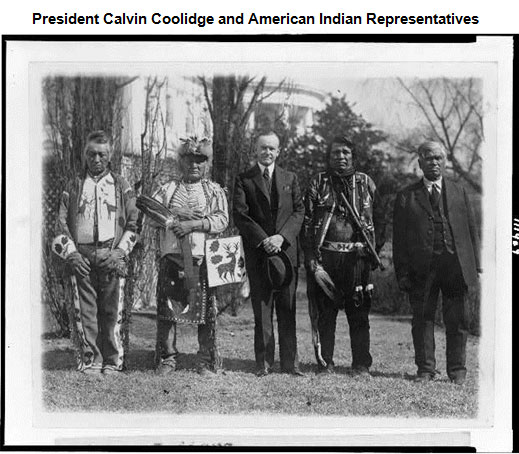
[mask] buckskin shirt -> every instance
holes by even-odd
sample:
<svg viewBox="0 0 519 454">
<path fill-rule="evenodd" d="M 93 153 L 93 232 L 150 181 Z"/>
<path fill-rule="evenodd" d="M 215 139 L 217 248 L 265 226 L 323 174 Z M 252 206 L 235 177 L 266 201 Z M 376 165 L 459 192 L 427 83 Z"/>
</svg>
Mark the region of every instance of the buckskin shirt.
<svg viewBox="0 0 519 454">
<path fill-rule="evenodd" d="M 108 271 L 97 266 L 103 257 L 116 248 L 122 250 L 126 256 L 131 252 L 137 240 L 137 223 L 138 215 L 133 191 L 125 179 L 107 170 L 98 178 L 91 177 L 88 173 L 72 182 L 62 194 L 56 230 L 57 235 L 52 242 L 52 251 L 65 260 L 76 251 L 87 259 L 91 270 L 87 276 L 83 277 L 76 275 L 71 275 L 75 321 L 79 342 L 78 369 L 109 367 L 119 371 L 122 367 L 124 356 L 120 335 L 124 294 L 125 270 L 121 269 Z"/>
<path fill-rule="evenodd" d="M 209 234 L 214 234 L 223 232 L 228 224 L 228 206 L 225 193 L 219 185 L 209 180 L 204 179 L 195 183 L 189 183 L 178 181 L 173 181 L 166 184 L 161 187 L 154 196 L 155 199 L 173 211 L 177 208 L 188 206 L 192 208 L 196 207 L 202 210 L 204 214 L 204 218 L 209 223 L 210 227 Z M 179 243 L 177 238 L 171 229 L 159 229 L 159 244 L 161 257 L 170 254 L 181 254 Z M 192 251 L 192 256 L 202 257 L 204 254 L 204 247 L 207 233 L 195 231 L 189 234 Z"/>
<path fill-rule="evenodd" d="M 198 324 L 198 341 L 199 345 L 198 356 L 201 369 L 217 370 L 221 365 L 216 343 L 216 326 L 217 304 L 215 290 L 208 288 L 204 255 L 205 240 L 223 232 L 228 227 L 228 206 L 225 192 L 218 184 L 206 179 L 194 182 L 172 181 L 162 186 L 152 197 L 175 213 L 177 209 L 187 207 L 200 210 L 203 214 L 202 222 L 206 226 L 205 231 L 193 231 L 187 234 L 193 260 L 193 273 L 200 285 L 201 294 L 197 301 L 188 302 L 189 287 L 187 287 L 188 275 L 184 261 L 185 257 L 181 248 L 179 240 L 171 229 L 158 228 L 160 256 L 157 290 L 157 338 L 155 359 L 157 370 L 162 372 L 175 370 L 178 352 L 176 346 L 176 322 Z"/>
</svg>

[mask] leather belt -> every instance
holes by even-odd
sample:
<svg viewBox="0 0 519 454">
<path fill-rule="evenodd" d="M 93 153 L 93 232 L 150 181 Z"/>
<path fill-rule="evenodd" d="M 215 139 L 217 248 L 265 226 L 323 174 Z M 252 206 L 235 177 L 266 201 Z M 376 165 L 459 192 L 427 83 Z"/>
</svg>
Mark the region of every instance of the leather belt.
<svg viewBox="0 0 519 454">
<path fill-rule="evenodd" d="M 114 241 L 114 238 L 108 240 L 89 243 L 79 243 L 80 246 L 84 246 L 100 248 L 111 248 L 112 245 Z"/>
<path fill-rule="evenodd" d="M 321 248 L 323 250 L 346 253 L 355 251 L 364 248 L 366 244 L 359 242 L 341 242 L 327 241 L 323 241 Z"/>
</svg>

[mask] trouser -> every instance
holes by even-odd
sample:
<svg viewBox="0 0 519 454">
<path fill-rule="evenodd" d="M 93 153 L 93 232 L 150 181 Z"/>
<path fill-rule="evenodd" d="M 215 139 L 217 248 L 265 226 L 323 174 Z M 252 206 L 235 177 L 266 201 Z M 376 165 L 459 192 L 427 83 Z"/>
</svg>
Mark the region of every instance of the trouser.
<svg viewBox="0 0 519 454">
<path fill-rule="evenodd" d="M 80 370 L 91 367 L 113 366 L 120 370 L 123 364 L 124 354 L 120 331 L 121 330 L 124 294 L 124 287 L 125 279 L 112 272 L 103 271 L 96 264 L 94 247 L 79 245 L 78 249 L 81 254 L 89 259 L 91 271 L 86 277 L 72 276 L 75 320 L 81 346 L 81 357 L 78 362 Z"/>
<path fill-rule="evenodd" d="M 156 351 L 156 360 L 157 366 L 163 359 L 171 359 L 176 360 L 178 353 L 176 345 L 177 331 L 177 325 L 170 309 L 168 298 L 186 298 L 186 293 L 182 282 L 183 270 L 179 263 L 165 257 L 160 260 L 157 290 L 157 328 Z M 205 323 L 198 325 L 198 337 L 199 349 L 197 354 L 201 364 L 215 370 L 221 367 L 221 359 L 218 352 L 216 336 L 217 301 L 213 289 L 207 289 L 207 298 Z M 205 270 L 201 269 L 201 281 Z"/>
<path fill-rule="evenodd" d="M 367 291 L 366 287 L 369 282 L 370 270 L 370 263 L 368 258 L 358 256 L 356 252 L 343 253 L 339 252 L 322 251 L 322 265 L 336 286 L 343 294 L 343 303 L 350 330 L 350 341 L 352 356 L 352 369 L 369 368 L 373 361 L 370 352 L 370 335 L 369 314 L 371 306 L 371 292 Z M 336 322 L 339 310 L 336 303 L 331 300 L 315 282 L 312 273 L 309 273 L 308 288 L 309 298 L 314 298 L 317 306 L 317 324 L 321 345 L 321 354 L 326 364 L 334 364 L 333 359 L 335 342 Z M 363 287 L 361 298 L 355 295 L 355 286 L 360 283 Z M 359 281 L 355 282 L 355 273 L 360 273 Z"/>
<path fill-rule="evenodd" d="M 415 352 L 415 362 L 418 368 L 418 374 L 436 374 L 434 327 L 436 310 L 440 290 L 442 294 L 443 318 L 446 331 L 446 349 L 447 371 L 449 378 L 464 377 L 466 373 L 466 347 L 467 335 L 465 309 L 466 287 L 457 255 L 444 252 L 433 257 L 429 275 L 413 279 L 413 289 L 408 293 L 413 315 L 412 324 L 412 333 Z"/>
<path fill-rule="evenodd" d="M 256 364 L 257 368 L 273 368 L 275 353 L 275 337 L 273 327 L 273 313 L 275 307 L 278 328 L 280 363 L 281 372 L 290 372 L 298 369 L 298 361 L 296 331 L 296 309 L 295 292 L 297 285 L 298 273 L 295 267 L 291 283 L 279 290 L 273 290 L 264 277 L 258 275 L 257 271 L 249 270 L 249 275 L 252 305 L 255 323 L 254 334 L 254 347 Z"/>
</svg>

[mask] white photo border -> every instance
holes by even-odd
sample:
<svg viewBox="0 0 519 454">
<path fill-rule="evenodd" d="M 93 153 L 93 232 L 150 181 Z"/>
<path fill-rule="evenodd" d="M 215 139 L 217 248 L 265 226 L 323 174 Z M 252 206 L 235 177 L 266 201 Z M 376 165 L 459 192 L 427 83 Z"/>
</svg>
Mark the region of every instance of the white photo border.
<svg viewBox="0 0 519 454">
<path fill-rule="evenodd" d="M 157 42 L 29 41 L 15 40 L 7 42 L 6 105 L 6 228 L 5 349 L 5 444 L 46 444 L 83 442 L 97 444 L 121 443 L 121 439 L 148 444 L 161 440 L 166 444 L 210 439 L 242 445 L 292 441 L 312 445 L 324 432 L 334 445 L 356 445 L 355 436 L 375 444 L 387 444 L 383 441 L 407 439 L 411 445 L 427 439 L 428 444 L 449 445 L 449 441 L 486 445 L 488 438 L 507 436 L 511 421 L 511 260 L 508 241 L 511 235 L 512 119 L 512 39 L 505 37 L 480 37 L 474 44 L 436 44 L 257 42 L 207 42 L 189 41 Z M 41 78 L 48 73 L 78 74 L 148 73 L 166 71 L 179 62 L 194 71 L 201 65 L 211 65 L 215 72 L 237 67 L 254 69 L 256 73 L 268 68 L 270 74 L 282 73 L 287 64 L 309 66 L 323 64 L 334 66 L 348 65 L 356 70 L 356 77 L 367 77 L 383 69 L 385 78 L 397 74 L 402 77 L 416 75 L 416 63 L 420 62 L 420 75 L 467 75 L 472 71 L 484 79 L 484 97 L 490 100 L 492 121 L 486 122 L 483 175 L 485 192 L 483 197 L 484 243 L 482 254 L 485 271 L 482 277 L 482 335 L 480 341 L 480 412 L 476 419 L 439 419 L 263 416 L 120 414 L 47 413 L 41 407 L 41 311 L 40 290 L 41 160 L 38 153 L 42 142 Z M 31 320 L 30 333 L 19 328 Z M 194 427 L 207 427 L 203 432 Z"/>
</svg>

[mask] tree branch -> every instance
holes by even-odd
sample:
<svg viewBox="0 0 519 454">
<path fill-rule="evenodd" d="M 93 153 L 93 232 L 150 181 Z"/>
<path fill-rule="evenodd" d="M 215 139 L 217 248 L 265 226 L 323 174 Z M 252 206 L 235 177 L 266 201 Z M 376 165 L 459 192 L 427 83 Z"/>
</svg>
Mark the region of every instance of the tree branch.
<svg viewBox="0 0 519 454">
<path fill-rule="evenodd" d="M 285 79 L 283 79 L 279 84 L 268 93 L 266 95 L 262 96 L 258 99 L 258 103 L 260 103 L 271 96 L 282 88 L 285 83 Z"/>
<path fill-rule="evenodd" d="M 206 101 L 209 113 L 211 118 L 214 124 L 215 118 L 214 120 L 213 108 L 209 95 L 208 89 L 207 82 L 204 76 L 199 76 L 198 79 L 202 85 L 204 93 L 204 97 Z"/>
<path fill-rule="evenodd" d="M 254 108 L 257 104 L 257 101 L 264 88 L 266 81 L 265 75 L 256 86 L 251 99 L 247 108 L 240 122 L 240 127 L 244 126 L 248 120 Z"/>
<path fill-rule="evenodd" d="M 430 117 L 427 111 L 418 98 L 406 85 L 401 78 L 397 78 L 398 81 L 411 97 L 420 110 L 421 110 L 430 126 L 433 132 L 439 141 L 445 146 L 445 142 L 441 136 L 436 129 L 434 123 Z"/>
</svg>

